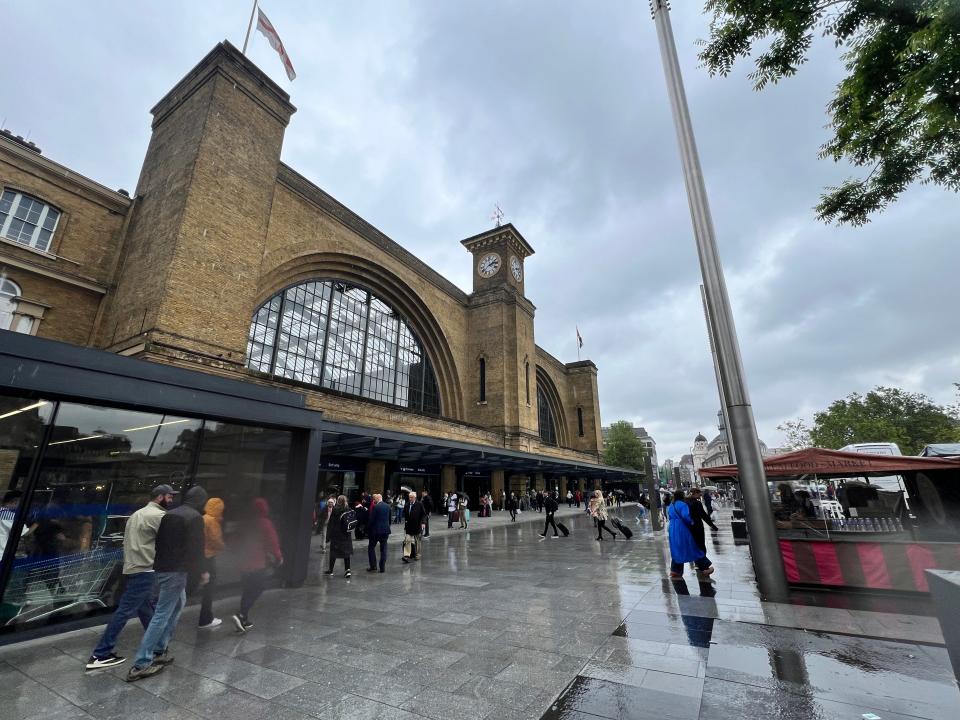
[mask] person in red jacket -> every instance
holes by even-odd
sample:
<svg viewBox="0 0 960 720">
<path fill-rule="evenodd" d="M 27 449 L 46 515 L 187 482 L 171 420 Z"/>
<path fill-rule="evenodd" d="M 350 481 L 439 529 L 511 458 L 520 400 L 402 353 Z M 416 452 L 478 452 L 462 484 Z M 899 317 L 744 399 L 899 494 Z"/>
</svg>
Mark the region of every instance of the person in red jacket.
<svg viewBox="0 0 960 720">
<path fill-rule="evenodd" d="M 244 633 L 254 625 L 249 618 L 249 613 L 256 601 L 265 589 L 269 574 L 269 568 L 278 568 L 284 563 L 277 532 L 269 516 L 269 505 L 263 497 L 253 499 L 252 516 L 244 533 L 241 572 L 242 591 L 239 612 L 233 615 L 232 619 L 239 632 Z"/>
</svg>

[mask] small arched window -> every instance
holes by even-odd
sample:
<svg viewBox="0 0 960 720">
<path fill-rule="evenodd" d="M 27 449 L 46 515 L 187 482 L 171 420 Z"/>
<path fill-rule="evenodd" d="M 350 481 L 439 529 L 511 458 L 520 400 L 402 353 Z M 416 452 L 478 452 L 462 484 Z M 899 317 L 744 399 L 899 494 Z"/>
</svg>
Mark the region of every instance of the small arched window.
<svg viewBox="0 0 960 720">
<path fill-rule="evenodd" d="M 49 251 L 52 237 L 60 217 L 60 211 L 38 199 L 6 187 L 0 197 L 0 236 L 45 252 Z"/>
<path fill-rule="evenodd" d="M 529 407 L 531 402 L 530 395 L 530 366 L 529 361 L 525 361 L 525 388 L 526 402 Z"/>
<path fill-rule="evenodd" d="M 480 402 L 486 402 L 486 367 L 485 358 L 479 358 L 479 396 Z"/>
<path fill-rule="evenodd" d="M 16 308 L 15 298 L 21 295 L 21 289 L 13 282 L 6 278 L 0 278 L 0 329 L 5 330 L 13 329 L 14 312 Z"/>
</svg>

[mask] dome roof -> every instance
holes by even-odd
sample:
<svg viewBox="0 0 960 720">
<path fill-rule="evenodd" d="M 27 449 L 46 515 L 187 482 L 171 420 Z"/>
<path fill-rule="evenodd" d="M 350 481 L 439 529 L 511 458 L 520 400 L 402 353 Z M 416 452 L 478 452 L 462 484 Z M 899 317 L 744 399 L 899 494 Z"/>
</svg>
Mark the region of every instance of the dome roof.
<svg viewBox="0 0 960 720">
<path fill-rule="evenodd" d="M 698 433 L 698 434 L 695 439 L 695 442 L 707 442 L 707 439 L 702 433 Z"/>
</svg>

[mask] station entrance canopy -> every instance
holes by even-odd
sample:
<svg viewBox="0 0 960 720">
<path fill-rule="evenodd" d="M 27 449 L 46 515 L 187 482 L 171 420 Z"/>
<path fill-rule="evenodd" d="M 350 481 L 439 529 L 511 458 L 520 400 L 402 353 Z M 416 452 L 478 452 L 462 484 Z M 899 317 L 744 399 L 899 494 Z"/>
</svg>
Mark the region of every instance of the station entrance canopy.
<svg viewBox="0 0 960 720">
<path fill-rule="evenodd" d="M 342 423 L 323 421 L 322 456 L 344 456 L 375 460 L 389 460 L 418 465 L 434 464 L 463 466 L 473 470 L 503 470 L 508 475 L 513 474 L 534 475 L 538 473 L 614 481 L 639 481 L 644 474 L 640 471 L 488 446 L 433 438 L 424 436 Z"/>
</svg>

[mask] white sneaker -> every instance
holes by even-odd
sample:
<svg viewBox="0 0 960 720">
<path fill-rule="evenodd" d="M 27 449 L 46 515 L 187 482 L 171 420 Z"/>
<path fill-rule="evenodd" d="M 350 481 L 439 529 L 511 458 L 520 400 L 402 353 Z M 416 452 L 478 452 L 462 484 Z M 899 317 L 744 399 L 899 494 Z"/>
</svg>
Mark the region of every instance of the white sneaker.
<svg viewBox="0 0 960 720">
<path fill-rule="evenodd" d="M 199 625 L 199 629 L 210 629 L 218 627 L 222 624 L 222 620 L 219 618 L 214 618 L 208 623 L 203 625 Z"/>
</svg>

